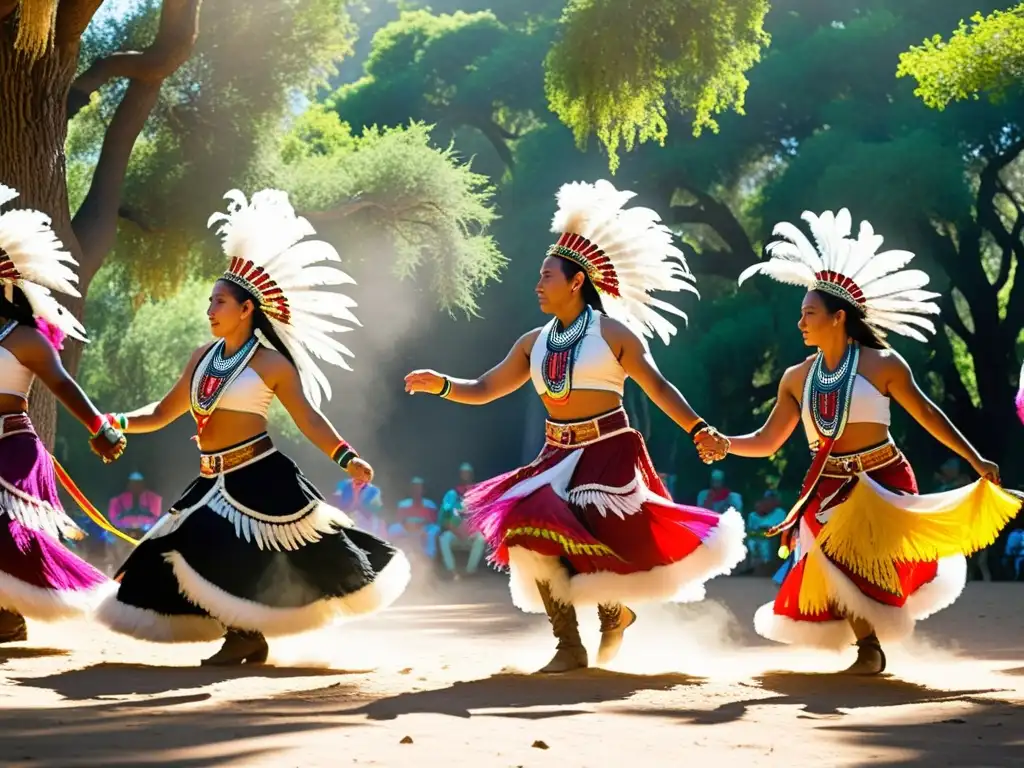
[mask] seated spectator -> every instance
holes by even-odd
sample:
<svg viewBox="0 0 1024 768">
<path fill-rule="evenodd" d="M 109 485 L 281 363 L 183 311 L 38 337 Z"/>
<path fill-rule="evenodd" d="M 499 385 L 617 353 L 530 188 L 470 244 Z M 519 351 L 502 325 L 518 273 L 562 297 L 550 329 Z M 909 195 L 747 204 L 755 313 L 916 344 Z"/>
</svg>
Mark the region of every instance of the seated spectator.
<svg viewBox="0 0 1024 768">
<path fill-rule="evenodd" d="M 163 513 L 162 497 L 146 487 L 144 476 L 141 472 L 135 471 L 128 475 L 126 490 L 109 500 L 107 517 L 111 524 L 123 533 L 135 539 L 141 539 L 159 519 Z M 106 568 L 108 573 L 116 569 L 131 551 L 131 545 L 107 531 L 97 529 L 99 536 L 103 543 L 102 567 Z"/>
<path fill-rule="evenodd" d="M 670 500 L 675 500 L 675 495 L 676 475 L 674 474 L 663 472 L 658 472 L 659 477 L 666 488 L 668 492 Z"/>
<path fill-rule="evenodd" d="M 438 508 L 435 502 L 424 497 L 424 480 L 419 477 L 413 477 L 410 486 L 410 496 L 398 503 L 396 511 L 396 520 L 389 528 L 389 535 L 393 538 L 405 538 L 417 542 L 428 558 L 433 559 L 437 552 L 437 542 L 440 532 L 438 522 Z"/>
<path fill-rule="evenodd" d="M 773 563 L 777 557 L 778 543 L 779 536 L 770 539 L 765 536 L 766 532 L 784 521 L 787 511 L 782 505 L 776 489 L 769 489 L 764 494 L 755 504 L 755 508 L 747 517 L 747 537 L 746 541 L 751 565 L 756 567 Z"/>
<path fill-rule="evenodd" d="M 438 522 L 441 533 L 438 538 L 438 545 L 446 572 L 455 580 L 462 578 L 456 566 L 455 551 L 468 552 L 464 574 L 471 575 L 476 572 L 486 550 L 486 541 L 480 532 L 466 532 L 462 518 L 463 498 L 467 489 L 473 484 L 474 474 L 473 467 L 467 463 L 463 463 L 460 468 L 460 484 L 446 493 L 442 501 Z"/>
<path fill-rule="evenodd" d="M 737 493 L 731 491 L 725 484 L 725 473 L 719 469 L 713 469 L 710 476 L 710 487 L 700 492 L 697 498 L 697 506 L 722 514 L 732 507 L 742 514 L 743 508 L 742 497 Z"/>
<path fill-rule="evenodd" d="M 352 478 L 348 478 L 339 482 L 333 495 L 335 505 L 353 519 L 357 527 L 382 538 L 387 538 L 387 527 L 382 517 L 383 505 L 380 489 L 371 483 L 358 483 Z"/>
<path fill-rule="evenodd" d="M 1011 531 L 1007 536 L 1005 545 L 1004 556 L 1005 561 L 1008 567 L 1012 568 L 1014 575 L 1014 580 L 1021 580 L 1024 569 L 1024 529 L 1018 528 Z"/>
</svg>

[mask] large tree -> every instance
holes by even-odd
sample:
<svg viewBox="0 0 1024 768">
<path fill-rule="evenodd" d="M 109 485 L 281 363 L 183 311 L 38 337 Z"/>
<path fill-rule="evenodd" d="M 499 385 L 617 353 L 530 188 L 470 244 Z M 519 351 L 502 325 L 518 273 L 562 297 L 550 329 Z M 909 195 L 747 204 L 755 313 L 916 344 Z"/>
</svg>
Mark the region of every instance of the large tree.
<svg viewBox="0 0 1024 768">
<path fill-rule="evenodd" d="M 128 266 L 135 293 L 172 292 L 191 269 L 202 269 L 213 247 L 202 226 L 211 211 L 223 206 L 220 196 L 228 187 L 305 181 L 296 165 L 338 166 L 338 154 L 322 147 L 288 155 L 281 132 L 299 97 L 321 84 L 350 49 L 353 31 L 344 0 L 283 0 L 254 4 L 236 0 L 221 0 L 205 7 L 200 25 L 200 0 L 144 0 L 122 17 L 109 17 L 90 26 L 102 0 L 24 0 L 0 3 L 0 178 L 23 193 L 18 202 L 50 213 L 58 233 L 79 261 L 82 293 L 111 253 Z M 407 133 L 397 127 L 349 148 L 354 169 L 326 195 L 304 188 L 303 201 L 320 206 L 308 212 L 327 220 L 327 229 L 352 215 L 366 228 L 387 232 L 404 274 L 431 255 L 456 271 L 435 282 L 443 308 L 472 311 L 482 283 L 497 273 L 502 261 L 485 229 L 493 215 L 485 180 L 460 169 L 459 157 L 431 147 L 422 128 Z M 39 392 L 32 401 L 43 435 L 53 434 L 53 400 Z M 347 125 L 316 125 L 316 114 L 299 121 L 304 130 L 336 137 L 348 134 Z M 64 360 L 75 371 L 81 348 L 70 344 Z M 390 160 L 396 148 L 405 161 L 400 166 Z M 467 203 L 457 210 L 449 206 L 453 200 Z"/>
</svg>

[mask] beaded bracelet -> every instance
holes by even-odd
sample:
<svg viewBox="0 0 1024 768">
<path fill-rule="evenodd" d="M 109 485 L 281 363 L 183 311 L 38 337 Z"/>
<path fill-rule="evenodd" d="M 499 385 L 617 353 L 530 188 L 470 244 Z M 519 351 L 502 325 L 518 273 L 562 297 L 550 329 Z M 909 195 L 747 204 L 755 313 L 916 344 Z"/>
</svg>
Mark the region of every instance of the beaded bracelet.
<svg viewBox="0 0 1024 768">
<path fill-rule="evenodd" d="M 339 465 L 339 468 L 346 469 L 353 459 L 358 458 L 357 452 L 346 442 L 342 441 L 332 453 L 331 457 L 332 461 Z"/>
<path fill-rule="evenodd" d="M 106 419 L 114 426 L 123 431 L 127 430 L 129 422 L 128 417 L 123 413 L 110 413 L 106 415 Z"/>
</svg>

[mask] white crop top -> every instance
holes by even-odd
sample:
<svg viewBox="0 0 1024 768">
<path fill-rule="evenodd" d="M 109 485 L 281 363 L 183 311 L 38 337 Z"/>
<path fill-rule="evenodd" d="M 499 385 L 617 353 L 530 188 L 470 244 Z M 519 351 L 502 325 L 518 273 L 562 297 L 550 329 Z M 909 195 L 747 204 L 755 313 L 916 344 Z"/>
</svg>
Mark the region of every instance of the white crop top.
<svg viewBox="0 0 1024 768">
<path fill-rule="evenodd" d="M 573 390 L 593 390 L 614 392 L 622 397 L 624 390 L 625 372 L 601 334 L 601 313 L 594 309 L 592 319 L 582 340 L 580 341 L 572 372 L 571 385 Z M 543 328 L 532 348 L 530 358 L 531 379 L 538 394 L 543 394 L 546 390 L 543 375 L 543 368 L 547 347 L 548 335 L 558 322 L 556 317 Z"/>
<path fill-rule="evenodd" d="M 891 423 L 890 402 L 889 398 L 883 395 L 861 374 L 856 375 L 847 423 L 871 423 L 880 424 L 888 427 Z M 803 425 L 809 442 L 814 443 L 819 439 L 810 410 L 810 404 L 806 401 L 802 404 L 801 413 Z"/>
<path fill-rule="evenodd" d="M 7 395 L 12 395 L 26 399 L 34 378 L 34 374 L 20 362 L 12 352 L 0 345 L 0 394 Z M 12 321 L 0 328 L 0 343 L 4 340 L 18 324 Z"/>
<path fill-rule="evenodd" d="M 273 397 L 273 392 L 264 382 L 257 372 L 250 367 L 246 367 L 235 379 L 222 394 L 217 404 L 216 409 L 255 414 L 266 418 Z"/>
</svg>

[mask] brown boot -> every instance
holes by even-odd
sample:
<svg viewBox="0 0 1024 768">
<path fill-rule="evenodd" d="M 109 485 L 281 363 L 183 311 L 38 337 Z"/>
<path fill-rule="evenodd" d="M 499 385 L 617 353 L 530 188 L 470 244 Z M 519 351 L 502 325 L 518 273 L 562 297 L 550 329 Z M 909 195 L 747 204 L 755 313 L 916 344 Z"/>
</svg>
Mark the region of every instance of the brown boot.
<svg viewBox="0 0 1024 768">
<path fill-rule="evenodd" d="M 24 618 L 20 613 L 6 609 L 0 609 L 0 643 L 15 642 L 23 641 L 27 640 L 27 626 Z"/>
<path fill-rule="evenodd" d="M 629 608 L 620 603 L 612 603 L 598 605 L 598 616 L 600 621 L 601 637 L 597 660 L 599 665 L 605 665 L 614 660 L 618 653 L 622 643 L 625 629 L 632 625 L 636 620 L 636 614 Z"/>
<path fill-rule="evenodd" d="M 549 663 L 538 672 L 543 673 L 560 673 L 588 667 L 587 652 L 581 641 L 575 608 L 571 605 L 556 600 L 551 594 L 550 585 L 546 582 L 536 582 L 555 636 L 558 640 L 556 653 Z"/>
<path fill-rule="evenodd" d="M 219 651 L 209 658 L 202 660 L 201 665 L 208 666 L 225 666 L 247 664 L 261 664 L 266 661 L 269 649 L 266 640 L 262 634 L 258 632 L 229 628 L 225 636 L 224 643 Z"/>
<path fill-rule="evenodd" d="M 857 641 L 858 655 L 856 661 L 842 673 L 848 675 L 873 676 L 881 674 L 886 669 L 886 657 L 876 634 L 874 632 Z"/>
</svg>

